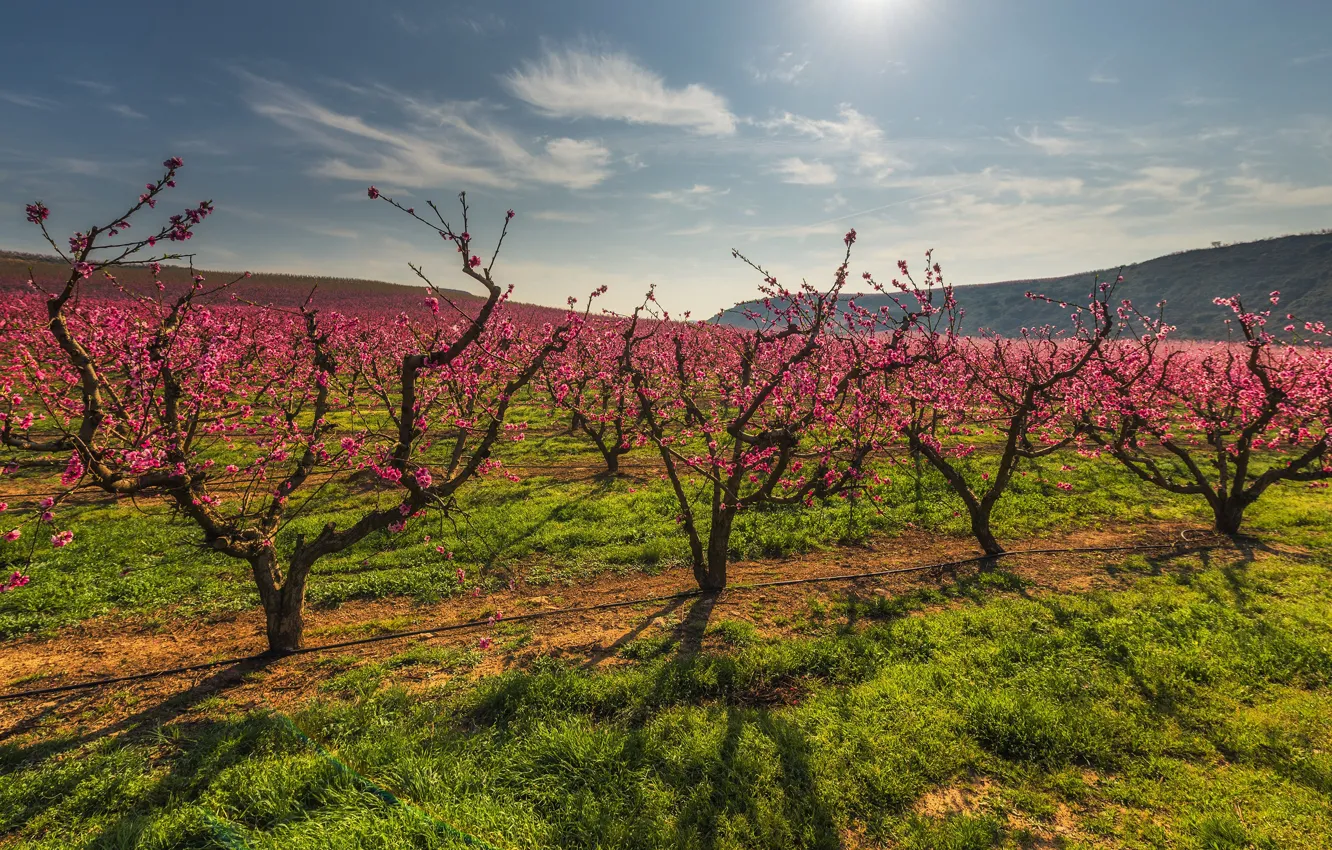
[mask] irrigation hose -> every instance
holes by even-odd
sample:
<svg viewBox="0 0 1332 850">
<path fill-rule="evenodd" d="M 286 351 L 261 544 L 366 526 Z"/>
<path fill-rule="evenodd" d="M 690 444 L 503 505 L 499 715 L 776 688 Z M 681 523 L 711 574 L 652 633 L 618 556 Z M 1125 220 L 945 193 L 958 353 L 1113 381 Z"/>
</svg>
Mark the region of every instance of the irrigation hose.
<svg viewBox="0 0 1332 850">
<path fill-rule="evenodd" d="M 0 702 L 57 694 L 259 661 L 303 655 L 429 634 L 457 631 L 492 625 L 490 618 L 456 622 L 303 648 L 280 654 L 263 653 L 141 673 L 4 694 L 0 694 Z M 1121 546 L 1044 548 L 1006 551 L 992 555 L 980 555 L 951 561 L 883 570 L 732 585 L 717 594 L 795 585 L 854 580 L 925 571 L 941 571 L 970 564 L 1024 555 L 1174 550 L 1183 553 L 1191 541 L 1182 533 L 1183 540 L 1170 543 Z M 518 622 L 698 597 L 709 593 L 701 588 L 669 594 L 504 616 L 503 623 Z"/>
</svg>

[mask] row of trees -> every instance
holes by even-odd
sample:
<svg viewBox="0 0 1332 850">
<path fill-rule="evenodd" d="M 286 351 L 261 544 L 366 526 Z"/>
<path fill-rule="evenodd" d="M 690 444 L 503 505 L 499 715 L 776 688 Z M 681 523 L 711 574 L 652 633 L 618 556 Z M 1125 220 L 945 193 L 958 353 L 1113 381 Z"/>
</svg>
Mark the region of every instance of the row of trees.
<svg viewBox="0 0 1332 850">
<path fill-rule="evenodd" d="M 305 586 L 315 563 L 379 533 L 396 534 L 425 514 L 450 514 L 458 490 L 502 465 L 492 452 L 511 433 L 510 412 L 518 397 L 544 403 L 595 444 L 612 476 L 631 450 L 654 451 L 675 498 L 696 581 L 706 591 L 723 588 L 735 516 L 758 505 L 798 505 L 867 488 L 887 455 L 909 450 L 936 469 L 967 508 L 978 544 L 990 555 L 1003 551 L 989 525 L 992 511 L 1022 463 L 1068 447 L 1112 457 L 1147 482 L 1209 500 L 1220 531 L 1237 532 L 1246 506 L 1275 482 L 1329 479 L 1332 361 L 1320 344 L 1280 340 L 1266 329 L 1273 310 L 1253 313 L 1228 300 L 1243 341 L 1221 347 L 1171 344 L 1167 324 L 1114 300 L 1115 282 L 1096 282 L 1085 304 L 1072 306 L 1067 327 L 1032 329 L 1016 339 L 958 336 L 955 293 L 929 258 L 918 282 L 901 263 L 898 278 L 882 283 L 867 271 L 859 284 L 890 296 L 888 306 L 870 311 L 847 294 L 854 230 L 828 286 L 783 287 L 772 273 L 737 253 L 762 278 L 763 306 L 750 312 L 753 330 L 672 319 L 650 293 L 629 316 L 592 315 L 594 292 L 581 311 L 535 312 L 512 303 L 492 272 L 514 213 L 508 212 L 488 261 L 477 252 L 465 196 L 460 196 L 461 228 L 452 226 L 432 203 L 424 215 L 370 189 L 369 194 L 452 244 L 462 273 L 486 295 L 460 303 L 413 266 L 427 288 L 424 304 L 397 313 L 322 308 L 316 292 L 295 307 L 261 306 L 242 297 L 244 276 L 215 284 L 198 275 L 184 292 L 144 291 L 120 283 L 117 269 L 132 264 L 153 270 L 182 255 L 155 248 L 188 240 L 212 208 L 207 202 L 185 210 L 141 240 L 122 236 L 172 187 L 182 162 L 174 158 L 127 212 L 60 245 L 48 232 L 46 207 L 30 204 L 27 215 L 71 269 L 62 284 L 1 308 L 0 443 L 19 454 L 68 456 L 61 488 L 8 534 L 11 543 L 50 532 L 53 545 L 70 543 L 73 531 L 57 526 L 60 505 L 79 487 L 120 496 L 157 496 L 190 521 L 208 547 L 249 564 L 265 612 L 270 649 L 289 652 L 302 644 Z M 291 527 L 306 510 L 351 476 L 374 481 L 375 498 L 349 500 L 341 517 L 307 538 Z M 122 297 L 114 301 L 84 292 L 94 275 Z M 1318 338 L 1326 329 L 1307 324 L 1303 335 Z"/>
</svg>

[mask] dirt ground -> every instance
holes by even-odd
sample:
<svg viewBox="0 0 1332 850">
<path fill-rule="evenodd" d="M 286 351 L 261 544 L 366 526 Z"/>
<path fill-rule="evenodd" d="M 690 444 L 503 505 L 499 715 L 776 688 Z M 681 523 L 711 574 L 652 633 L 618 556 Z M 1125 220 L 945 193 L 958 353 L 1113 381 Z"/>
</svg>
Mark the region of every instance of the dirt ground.
<svg viewBox="0 0 1332 850">
<path fill-rule="evenodd" d="M 338 657 L 372 661 L 398 654 L 414 644 L 476 648 L 481 637 L 493 636 L 496 644 L 467 676 L 484 676 L 526 664 L 540 655 L 559 657 L 592 668 L 624 663 L 617 650 L 639 637 L 680 632 L 728 619 L 752 622 L 762 636 L 788 633 L 813 604 L 902 594 L 949 585 L 977 570 L 975 563 L 942 570 L 761 588 L 744 586 L 775 580 L 823 578 L 951 561 L 976 555 L 970 540 L 909 533 L 862 546 L 776 560 L 734 563 L 729 571 L 730 588 L 714 599 L 683 598 L 591 611 L 556 613 L 517 623 L 512 616 L 669 595 L 693 589 L 692 575 L 680 568 L 654 575 L 606 575 L 582 585 L 528 587 L 427 606 L 400 599 L 346 603 L 331 609 L 310 609 L 307 615 L 307 646 L 315 647 L 405 630 L 426 629 L 504 614 L 502 624 L 423 634 L 280 658 L 249 659 L 204 670 L 6 702 L 0 717 L 0 741 L 39 738 L 59 732 L 96 737 L 148 726 L 207 707 L 232 711 L 266 707 L 282 710 L 310 699 L 332 674 L 325 659 Z M 265 649 L 260 611 L 254 610 L 214 622 L 156 617 L 152 623 L 117 617 L 96 618 L 47 638 L 26 637 L 0 646 L 0 694 L 154 671 L 190 664 L 258 655 Z M 1002 567 L 1031 583 L 1025 592 L 1086 591 L 1132 580 L 1117 569 L 1132 551 L 1019 555 L 1004 559 Z M 1180 543 L 1233 549 L 1233 544 L 1182 524 L 1162 524 L 1125 530 L 1090 530 L 1018 541 L 1013 550 Z M 455 674 L 415 667 L 392 671 L 390 681 L 413 688 L 437 686 Z"/>
</svg>

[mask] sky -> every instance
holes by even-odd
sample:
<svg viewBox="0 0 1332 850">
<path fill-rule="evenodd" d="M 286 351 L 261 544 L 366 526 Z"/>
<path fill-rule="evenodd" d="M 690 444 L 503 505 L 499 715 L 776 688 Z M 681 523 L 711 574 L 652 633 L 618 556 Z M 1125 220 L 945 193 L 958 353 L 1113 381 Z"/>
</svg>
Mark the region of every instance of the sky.
<svg viewBox="0 0 1332 850">
<path fill-rule="evenodd" d="M 553 305 L 607 284 L 606 307 L 629 309 L 653 283 L 668 309 L 706 315 L 754 295 L 762 278 L 730 255 L 735 248 L 787 282 L 830 282 L 850 226 L 860 234 L 851 266 L 891 277 L 900 258 L 917 268 L 929 248 L 953 284 L 1061 275 L 1139 261 L 1177 250 L 1332 227 L 1332 4 L 1325 1 L 1123 0 L 739 0 L 487 2 L 234 0 L 209 4 L 48 2 L 7 8 L 0 36 L 0 247 L 34 251 L 44 247 L 22 208 L 38 198 L 54 210 L 49 223 L 59 235 L 100 223 L 128 205 L 169 155 L 184 158 L 178 194 L 158 210 L 212 199 L 218 209 L 189 244 L 200 267 L 328 274 L 412 283 L 414 261 L 443 287 L 466 283 L 437 235 L 365 195 L 370 184 L 414 208 L 435 199 L 453 222 L 458 191 L 469 193 L 476 244 L 492 245 L 508 207 L 517 212 L 494 275 L 521 300 Z"/>
</svg>

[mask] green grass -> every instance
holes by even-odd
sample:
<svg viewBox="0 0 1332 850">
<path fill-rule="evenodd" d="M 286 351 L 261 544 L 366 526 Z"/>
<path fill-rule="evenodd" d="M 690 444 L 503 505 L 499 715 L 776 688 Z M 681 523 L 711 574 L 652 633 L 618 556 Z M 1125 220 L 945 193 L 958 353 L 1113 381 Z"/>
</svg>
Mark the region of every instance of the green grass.
<svg viewBox="0 0 1332 850">
<path fill-rule="evenodd" d="M 721 650 L 692 654 L 664 636 L 646 636 L 623 648 L 626 665 L 598 673 L 546 659 L 528 668 L 412 695 L 393 684 L 398 671 L 420 665 L 461 672 L 475 662 L 475 653 L 419 645 L 376 665 L 332 659 L 329 693 L 293 714 L 294 724 L 356 772 L 342 772 L 273 713 L 221 714 L 94 742 L 57 738 L 0 744 L 0 829 L 26 847 L 225 847 L 228 834 L 255 848 L 463 847 L 436 829 L 441 820 L 500 847 L 814 848 L 844 846 L 851 834 L 864 846 L 970 848 L 1031 846 L 1042 830 L 1060 826 L 1066 847 L 1315 848 L 1332 844 L 1332 598 L 1326 561 L 1270 556 L 1254 561 L 1210 555 L 1163 562 L 1133 559 L 1121 568 L 1131 580 L 1124 590 L 1031 596 L 1016 578 L 999 572 L 963 582 L 945 597 L 925 592 L 890 603 L 849 601 L 827 606 L 807 638 L 766 640 L 741 620 L 719 620 L 710 630 Z M 921 803 L 949 788 L 968 791 L 973 802 L 960 809 Z M 366 781 L 402 800 L 388 803 Z"/>
<path fill-rule="evenodd" d="M 678 510 L 668 486 L 659 480 L 565 481 L 534 475 L 516 483 L 494 477 L 462 491 L 456 524 L 436 517 L 423 520 L 400 535 L 376 534 L 347 552 L 320 560 L 310 581 L 308 599 L 313 606 L 331 606 L 355 599 L 401 597 L 428 604 L 468 591 L 477 583 L 497 588 L 513 577 L 537 584 L 579 582 L 606 571 L 656 572 L 685 565 L 688 545 L 673 519 Z M 38 544 L 29 570 L 33 583 L 22 592 L 0 596 L 0 638 L 53 629 L 112 612 L 140 617 L 170 612 L 189 617 L 223 616 L 258 605 L 246 565 L 203 548 L 194 526 L 150 501 L 94 504 L 63 509 L 60 524 L 76 529 L 76 544 L 61 550 Z M 740 514 L 733 529 L 732 550 L 736 558 L 776 558 L 899 533 L 908 527 L 968 540 L 966 513 L 939 476 L 926 467 L 919 476 L 909 467 L 885 470 L 894 483 L 883 491 L 883 501 L 831 499 L 808 508 L 759 508 Z M 1142 484 L 1109 463 L 1087 461 L 1071 455 L 1049 459 L 1016 479 L 995 510 L 994 523 L 1001 540 L 1071 527 L 1181 519 L 1208 522 L 1201 501 L 1174 497 Z M 1272 490 L 1252 513 L 1258 528 L 1315 527 L 1328 501 L 1321 494 L 1290 488 Z M 346 508 L 371 504 L 378 496 L 345 485 L 325 487 L 316 503 L 278 537 L 279 552 L 291 546 L 296 534 L 314 535 L 327 521 L 347 522 Z M 596 456 L 571 453 L 566 436 L 510 443 L 511 463 L 536 462 L 558 446 L 566 463 L 596 464 Z M 0 546 L 0 572 L 25 566 L 27 547 Z M 1053 483 L 1066 480 L 1076 485 L 1072 494 L 1057 489 Z M 455 573 L 461 566 L 468 576 L 461 587 Z M 438 545 L 455 555 L 451 561 L 435 550 Z M 1076 469 L 1060 473 L 1064 460 Z"/>
</svg>

